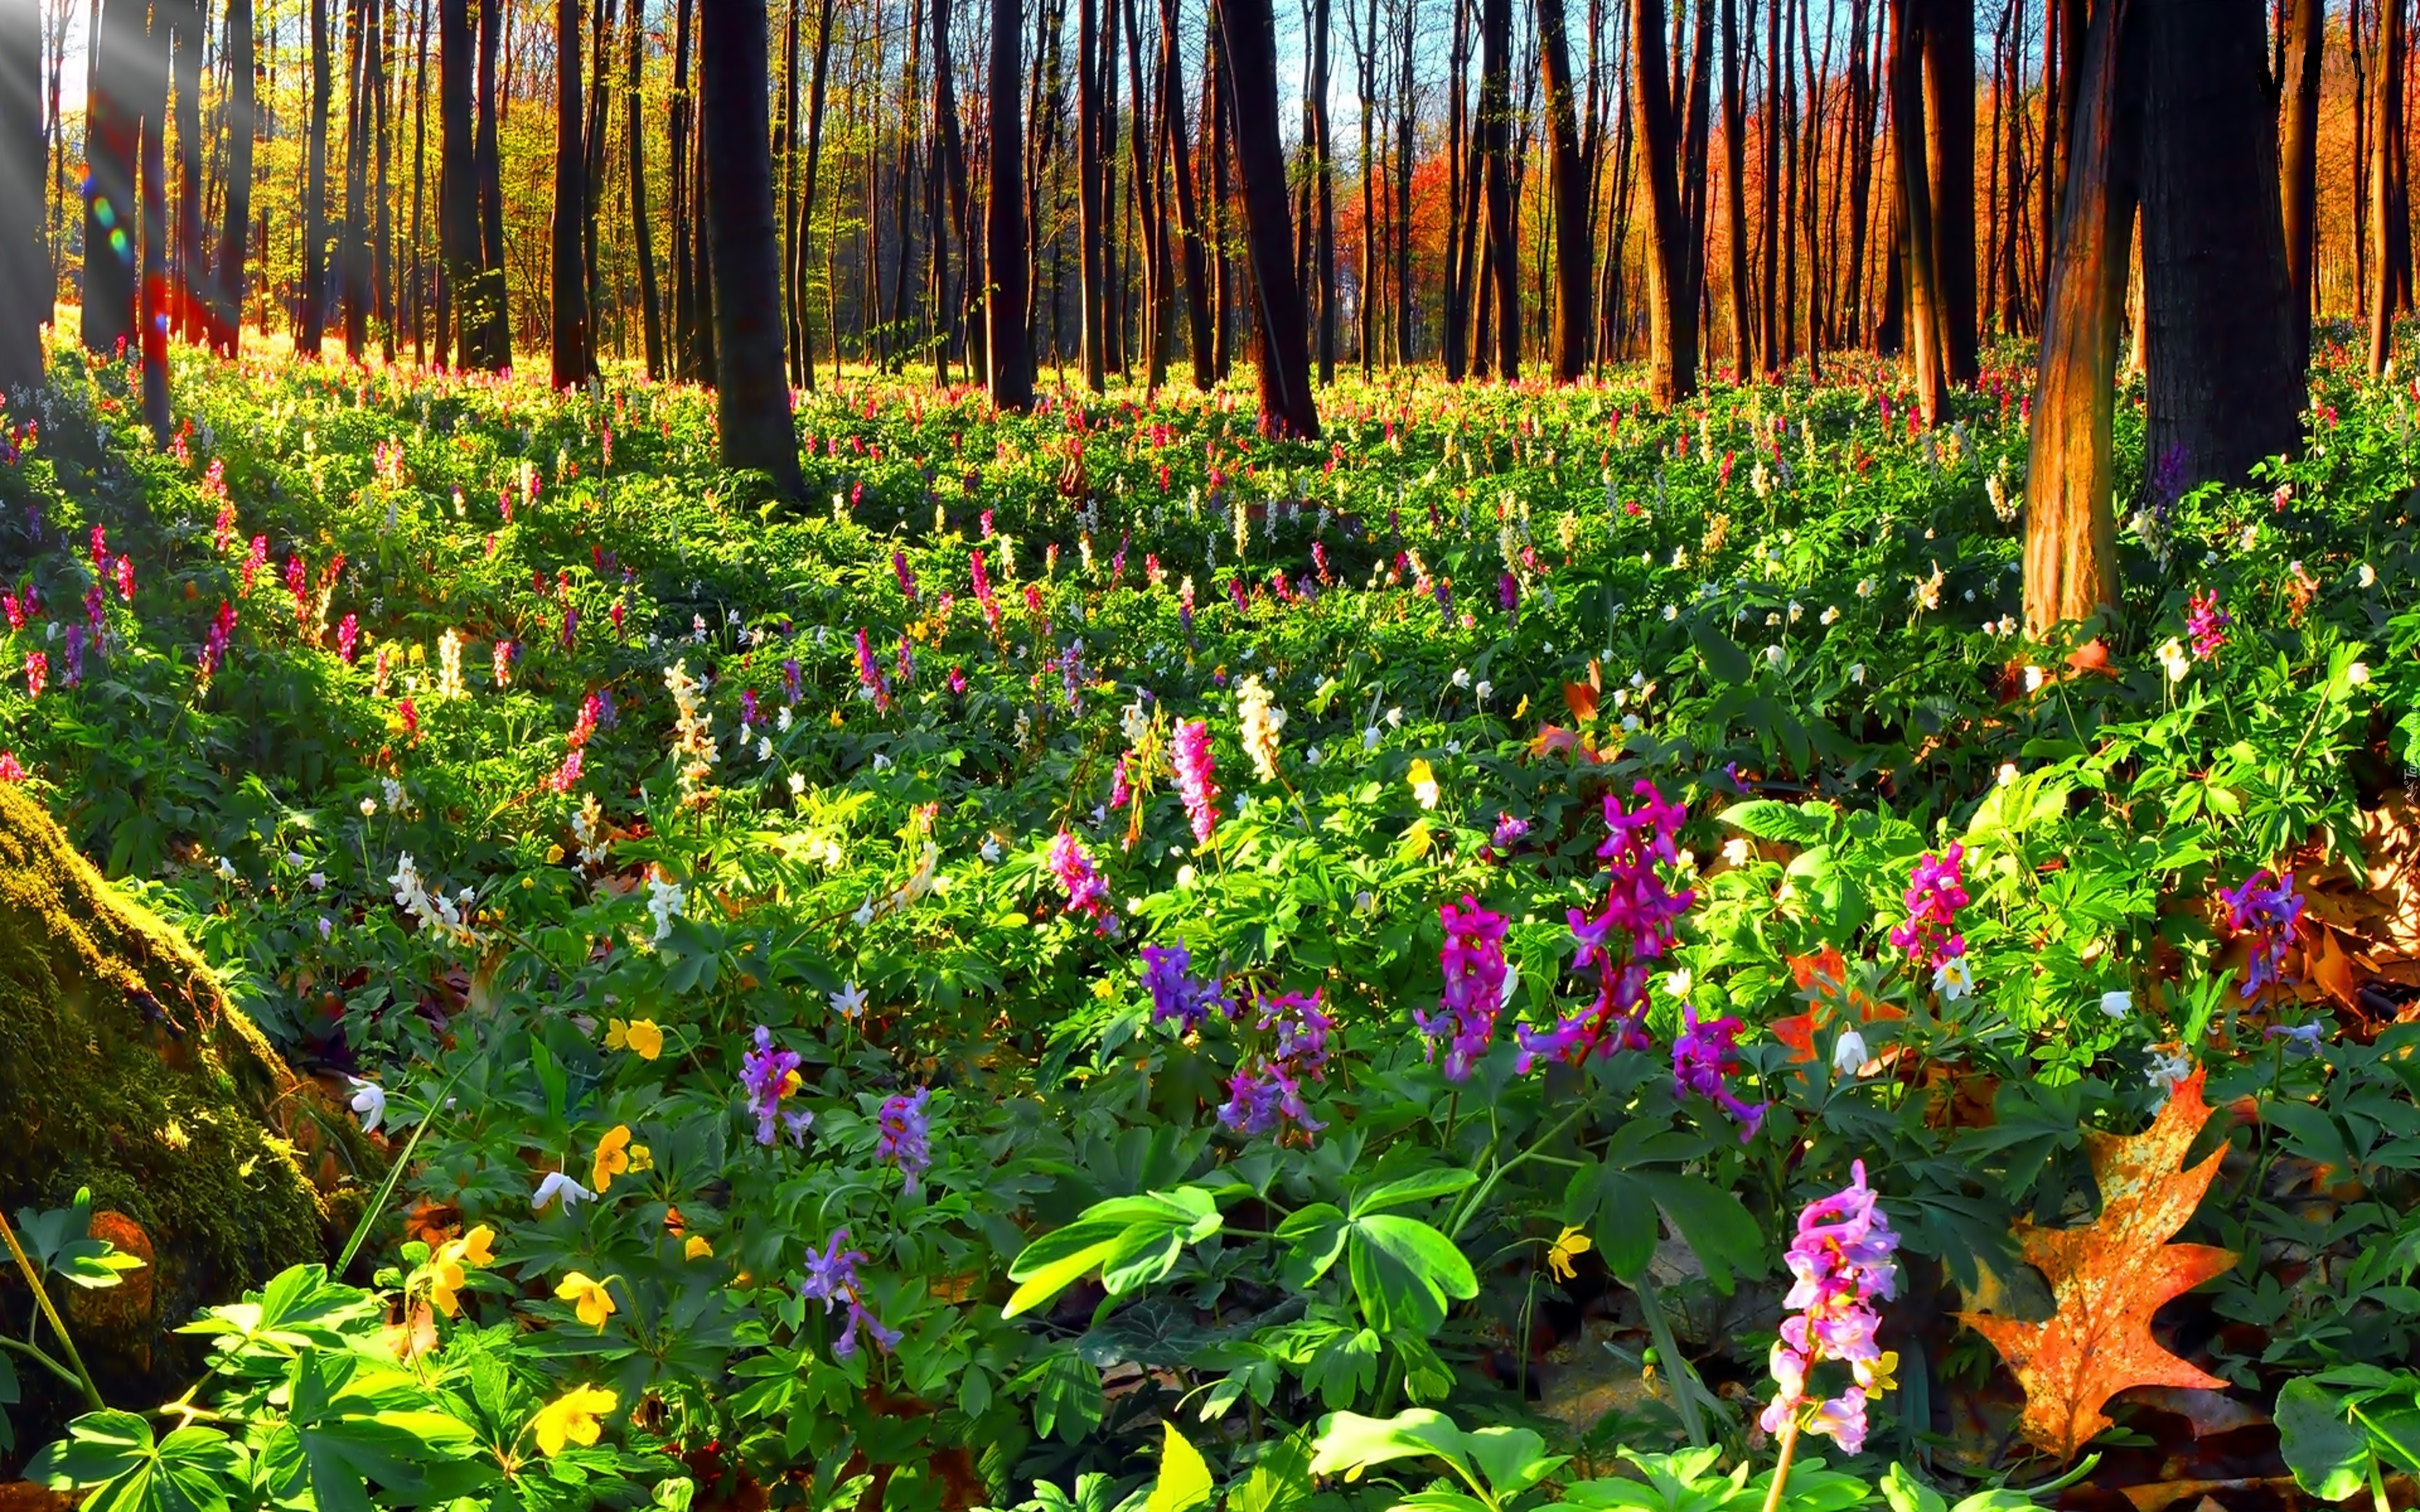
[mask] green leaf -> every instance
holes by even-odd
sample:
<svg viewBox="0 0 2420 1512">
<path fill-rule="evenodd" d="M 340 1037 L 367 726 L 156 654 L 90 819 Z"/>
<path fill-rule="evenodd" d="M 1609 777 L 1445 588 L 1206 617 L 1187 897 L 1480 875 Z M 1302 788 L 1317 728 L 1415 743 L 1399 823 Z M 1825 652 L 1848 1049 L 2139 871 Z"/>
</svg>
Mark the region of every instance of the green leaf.
<svg viewBox="0 0 2420 1512">
<path fill-rule="evenodd" d="M 1466 1432 L 1464 1437 L 1470 1455 L 1481 1470 L 1497 1503 L 1506 1503 L 1538 1484 L 1566 1462 L 1569 1457 L 1545 1455 L 1544 1438 L 1532 1429 L 1504 1426 L 1495 1426 Z"/>
<path fill-rule="evenodd" d="M 2280 1435 L 2280 1452 L 2300 1489 L 2321 1501 L 2336 1502 L 2356 1494 L 2366 1482 L 2371 1458 L 2366 1433 L 2350 1422 L 2345 1406 L 2317 1382 L 2297 1379 L 2281 1389 L 2273 1416 Z"/>
<path fill-rule="evenodd" d="M 1185 1438 L 1172 1423 L 1163 1421 L 1164 1442 L 1159 1474 L 1145 1504 L 1144 1512 L 1188 1512 L 1210 1504 L 1216 1485 L 1209 1468 L 1200 1452 Z"/>
<path fill-rule="evenodd" d="M 331 1356 L 314 1353 L 297 1360 L 291 1381 L 290 1416 L 271 1432 L 260 1452 L 260 1479 L 273 1504 L 300 1512 L 373 1512 L 369 1485 L 377 1484 L 381 1503 L 408 1504 L 423 1497 L 430 1468 L 467 1456 L 477 1446 L 471 1426 L 428 1405 L 433 1400 L 409 1373 L 378 1366 L 362 1356 Z"/>
<path fill-rule="evenodd" d="M 1449 1299 L 1467 1300 L 1477 1295 L 1477 1278 L 1457 1246 L 1439 1230 L 1418 1221 L 1390 1213 L 1351 1221 L 1348 1265 L 1356 1294 L 1371 1325 L 1382 1333 L 1406 1327 L 1426 1336 L 1441 1326 Z"/>
<path fill-rule="evenodd" d="M 243 1482 L 247 1462 L 243 1445 L 215 1428 L 186 1427 L 157 1442 L 144 1419 L 124 1412 L 107 1411 L 83 1415 L 70 1425 L 70 1437 L 46 1448 L 27 1468 L 27 1476 L 58 1490 L 87 1490 L 81 1506 L 96 1512 L 230 1512 L 231 1495 Z"/>
<path fill-rule="evenodd" d="M 1466 1167 L 1439 1167 L 1388 1181 L 1367 1189 L 1354 1196 L 1350 1214 L 1357 1218 L 1400 1207 L 1430 1201 L 1463 1191 L 1479 1180 L 1477 1172 Z"/>
<path fill-rule="evenodd" d="M 1218 1192 L 1207 1187 L 1191 1186 L 1108 1200 L 1092 1206 L 1073 1223 L 1030 1242 L 1010 1268 L 1010 1279 L 1021 1282 L 1002 1314 L 1014 1318 L 1039 1305 L 1098 1266 L 1103 1270 L 1105 1286 L 1115 1295 L 1165 1277 L 1188 1244 L 1197 1243 L 1220 1230 L 1224 1222 L 1215 1204 Z"/>
<path fill-rule="evenodd" d="M 1099 1425 L 1105 1413 L 1105 1403 L 1098 1371 L 1070 1351 L 1053 1354 L 1045 1365 L 1036 1390 L 1033 1411 L 1036 1435 L 1047 1438 L 1056 1433 L 1066 1443 L 1075 1443 Z"/>
<path fill-rule="evenodd" d="M 1467 1480 L 1471 1474 L 1465 1436 L 1450 1418 L 1433 1409 L 1410 1409 L 1390 1419 L 1377 1419 L 1344 1411 L 1328 1414 L 1320 1421 L 1310 1473 L 1314 1476 L 1342 1475 L 1348 1481 L 1357 1481 L 1370 1468 L 1405 1458 L 1432 1457 L 1443 1459 Z"/>
<path fill-rule="evenodd" d="M 1879 1487 L 1892 1512 L 1947 1512 L 1947 1504 L 1939 1493 L 1909 1473 L 1904 1465 L 1894 1463 L 1885 1473 Z"/>
<path fill-rule="evenodd" d="M 1717 683 L 1738 686 L 1752 683 L 1754 676 L 1753 666 L 1745 653 L 1718 626 L 1709 619 L 1699 617 L 1690 621 L 1689 633 L 1702 657 L 1711 678 Z"/>
<path fill-rule="evenodd" d="M 1230 1491 L 1224 1512 L 1295 1512 L 1309 1502 L 1313 1492 L 1311 1480 L 1311 1446 L 1308 1434 L 1297 1432 L 1267 1445 L 1249 1474 Z"/>
<path fill-rule="evenodd" d="M 1307 1288 L 1331 1269 L 1342 1254 L 1348 1236 L 1348 1225 L 1343 1213 L 1331 1203 L 1313 1203 L 1289 1215 L 1274 1233 L 1278 1241 L 1289 1246 L 1280 1270 L 1281 1282 L 1289 1290 L 1299 1291 Z"/>
<path fill-rule="evenodd" d="M 1753 837 L 1801 846 L 1821 843 L 1828 838 L 1838 812 L 1828 804 L 1813 801 L 1794 806 L 1776 800 L 1759 799 L 1730 805 L 1716 816 L 1721 823 Z"/>
</svg>

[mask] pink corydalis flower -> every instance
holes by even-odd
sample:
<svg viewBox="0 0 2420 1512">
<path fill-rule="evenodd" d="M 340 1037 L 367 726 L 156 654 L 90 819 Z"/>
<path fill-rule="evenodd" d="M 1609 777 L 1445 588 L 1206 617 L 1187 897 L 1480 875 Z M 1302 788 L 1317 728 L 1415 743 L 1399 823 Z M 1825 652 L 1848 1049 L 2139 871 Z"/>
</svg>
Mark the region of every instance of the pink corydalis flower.
<svg viewBox="0 0 2420 1512">
<path fill-rule="evenodd" d="M 1179 723 L 1174 734 L 1171 758 L 1177 785 L 1198 846 L 1207 846 L 1211 841 L 1217 825 L 1218 791 L 1214 779 L 1215 766 L 1206 720 L 1194 720 Z"/>
<path fill-rule="evenodd" d="M 1953 841 L 1942 855 L 1927 852 L 1915 866 L 1903 900 L 1910 918 L 1888 933 L 1891 944 L 1908 952 L 1914 966 L 1919 970 L 1964 954 L 1963 935 L 1954 931 L 1957 913 L 1971 901 L 1962 884 L 1963 845 Z"/>
<path fill-rule="evenodd" d="M 24 671 L 29 696 L 38 699 L 44 693 L 47 685 L 49 672 L 49 661 L 46 654 L 39 651 L 25 654 Z"/>
<path fill-rule="evenodd" d="M 2227 641 L 2227 631 L 2232 625 L 2232 617 L 2220 608 L 2216 593 L 2195 593 L 2189 600 L 2189 610 L 2186 627 L 2195 659 L 2210 660 Z"/>
<path fill-rule="evenodd" d="M 1783 1303 L 1796 1314 L 1784 1321 L 1769 1363 L 1777 1390 L 1759 1420 L 1764 1430 L 1792 1443 L 1801 1431 L 1832 1437 L 1847 1454 L 1861 1452 L 1868 1428 L 1869 1400 L 1890 1388 L 1898 1357 L 1875 1342 L 1880 1320 L 1871 1304 L 1895 1296 L 1897 1236 L 1877 1206 L 1877 1196 L 1867 1184 L 1863 1161 L 1857 1161 L 1849 1188 L 1808 1204 L 1799 1217 L 1796 1234 L 1784 1257 L 1795 1282 Z M 1810 1396 L 1807 1377 L 1825 1361 L 1848 1365 L 1853 1383 L 1839 1396 L 1826 1399 Z"/>
</svg>

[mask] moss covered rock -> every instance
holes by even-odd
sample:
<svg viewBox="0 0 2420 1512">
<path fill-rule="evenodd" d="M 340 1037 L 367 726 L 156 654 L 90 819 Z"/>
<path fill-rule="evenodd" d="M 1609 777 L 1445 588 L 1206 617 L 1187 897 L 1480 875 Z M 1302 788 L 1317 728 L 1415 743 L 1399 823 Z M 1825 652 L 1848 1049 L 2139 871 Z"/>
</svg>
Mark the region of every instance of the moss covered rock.
<svg viewBox="0 0 2420 1512">
<path fill-rule="evenodd" d="M 294 1075 L 257 1027 L 225 997 L 201 958 L 163 921 L 110 885 L 72 847 L 43 809 L 17 786 L 0 783 L 0 1201 L 7 1209 L 64 1207 L 85 1187 L 128 1249 L 137 1229 L 155 1263 L 139 1287 L 78 1312 L 95 1336 L 79 1340 L 97 1371 L 135 1393 L 170 1384 L 194 1363 L 172 1331 L 199 1306 L 230 1300 L 288 1264 L 327 1257 L 337 1228 L 361 1211 L 359 1177 L 376 1157 L 322 1091 Z M 27 1300 L 13 1275 L 0 1289 L 0 1310 L 17 1314 Z"/>
</svg>

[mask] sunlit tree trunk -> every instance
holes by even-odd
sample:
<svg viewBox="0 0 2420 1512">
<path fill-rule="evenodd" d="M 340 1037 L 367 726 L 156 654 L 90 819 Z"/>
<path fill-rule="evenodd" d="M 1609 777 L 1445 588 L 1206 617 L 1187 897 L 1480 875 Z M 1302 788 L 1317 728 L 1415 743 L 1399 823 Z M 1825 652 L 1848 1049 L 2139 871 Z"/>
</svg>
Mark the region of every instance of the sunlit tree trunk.
<svg viewBox="0 0 2420 1512">
<path fill-rule="evenodd" d="M 473 312 L 479 262 L 473 112 L 474 52 L 468 0 L 437 0 L 439 31 L 440 168 L 438 226 L 442 281 L 438 321 L 440 362 L 458 369 L 475 365 L 481 339 Z"/>
<path fill-rule="evenodd" d="M 723 466 L 765 472 L 779 491 L 796 501 L 804 493 L 790 403 L 780 308 L 779 245 L 773 198 L 768 104 L 769 83 L 765 8 L 757 0 L 699 0 L 699 55 L 703 152 L 711 191 L 705 199 L 717 334 L 717 410 Z"/>
<path fill-rule="evenodd" d="M 2100 0 L 2078 70 L 2056 250 L 2050 270 L 2030 435 L 2024 563 L 2024 621 L 2037 636 L 2061 624 L 2086 622 L 2118 602 L 2113 499 L 2115 379 L 2136 194 L 2137 127 L 2132 115 L 2141 96 L 2125 39 L 2137 0 Z"/>
<path fill-rule="evenodd" d="M 1480 299 L 1483 305 L 1493 295 L 1494 375 L 1505 383 L 1517 379 L 1521 340 L 1517 211 L 1511 186 L 1512 129 L 1512 0 L 1481 0 L 1481 80 L 1476 124 L 1476 146 L 1481 163 L 1487 233 L 1480 276 Z"/>
<path fill-rule="evenodd" d="M 201 7 L 193 0 L 178 0 L 163 6 L 171 27 L 173 111 L 177 137 L 176 198 L 170 303 L 172 329 L 180 340 L 200 341 L 210 271 L 205 259 L 204 214 L 202 202 L 200 100 L 204 39 Z"/>
<path fill-rule="evenodd" d="M 1755 361 L 1755 339 L 1751 327 L 1751 291 L 1748 264 L 1748 228 L 1745 203 L 1745 147 L 1746 114 L 1739 35 L 1739 0 L 1721 0 L 1725 193 L 1724 198 L 1727 277 L 1730 285 L 1728 305 L 1733 379 L 1745 379 Z"/>
<path fill-rule="evenodd" d="M 2374 85 L 2376 105 L 2370 135 L 2368 223 L 2372 240 L 2368 272 L 2371 335 L 2369 369 L 2373 378 L 2382 375 L 2391 358 L 2395 318 L 2407 307 L 2411 233 L 2404 208 L 2400 169 L 2403 132 L 2407 0 L 2384 0 L 2381 12 Z"/>
<path fill-rule="evenodd" d="M 164 449 L 172 439 L 168 364 L 170 308 L 167 265 L 168 226 L 164 143 L 170 89 L 170 22 L 155 8 L 146 34 L 141 70 L 144 108 L 141 131 L 141 192 L 142 237 L 139 321 L 141 335 L 143 411 L 155 445 Z"/>
<path fill-rule="evenodd" d="M 479 299 L 473 304 L 482 328 L 481 366 L 499 371 L 511 368 L 513 336 L 506 275 L 499 135 L 501 100 L 497 83 L 497 58 L 506 20 L 502 0 L 480 0 L 481 27 L 477 85 L 479 116 L 474 146 L 478 203 L 478 238 L 480 252 Z"/>
<path fill-rule="evenodd" d="M 652 219 L 648 213 L 647 182 L 644 167 L 644 26 L 643 0 L 631 0 L 628 24 L 627 129 L 628 175 L 634 246 L 647 374 L 651 380 L 661 380 L 667 374 L 661 304 L 654 250 Z"/>
<path fill-rule="evenodd" d="M 1159 105 L 1166 150 L 1171 161 L 1176 226 L 1185 287 L 1189 364 L 1196 390 L 1208 393 L 1216 384 L 1212 294 L 1202 215 L 1197 200 L 1190 147 L 1185 118 L 1185 84 L 1177 26 L 1178 0 L 1158 0 L 1161 23 Z"/>
<path fill-rule="evenodd" d="M 41 22 L 38 0 L 0 0 L 0 394 L 39 384 L 43 365 L 39 328 L 49 318 L 52 295 L 48 251 L 44 242 L 42 114 L 40 102 Z"/>
<path fill-rule="evenodd" d="M 1021 411 L 1032 406 L 1034 377 L 1027 329 L 1030 279 L 1024 149 L 1019 88 L 1024 24 L 1022 0 L 992 0 L 991 38 L 986 91 L 988 98 L 988 200 L 985 218 L 986 259 L 990 280 L 985 302 L 987 378 L 992 402 L 999 408 Z"/>
<path fill-rule="evenodd" d="M 551 382 L 557 391 L 585 384 L 594 370 L 583 249 L 588 196 L 582 92 L 582 44 L 584 38 L 579 0 L 557 0 L 555 21 L 557 95 L 555 187 L 551 226 Z"/>
<path fill-rule="evenodd" d="M 1107 301 L 1104 281 L 1109 250 L 1103 245 L 1104 190 L 1103 110 L 1100 83 L 1101 42 L 1099 14 L 1102 0 L 1075 0 L 1078 10 L 1078 146 L 1079 280 L 1081 370 L 1085 387 L 1096 393 L 1103 391 L 1106 377 Z"/>
<path fill-rule="evenodd" d="M 1921 412 L 1928 425 L 1941 422 L 1947 407 L 1949 380 L 1943 324 L 1944 295 L 1935 258 L 1939 248 L 1924 126 L 1923 46 L 1918 19 L 1926 0 L 1891 0 L 1893 25 L 1891 58 L 1893 141 L 1899 181 L 1898 252 L 1904 270 L 1906 343 Z"/>
<path fill-rule="evenodd" d="M 215 298 L 211 319 L 213 340 L 221 353 L 232 358 L 239 351 L 245 288 L 256 126 L 253 0 L 228 0 L 225 40 L 229 91 L 226 108 L 227 154 L 218 265 L 212 285 Z"/>
<path fill-rule="evenodd" d="M 2325 0 L 2292 0 L 2283 85 L 2281 171 L 2282 219 L 2290 298 L 2288 308 L 2290 354 L 2298 370 L 2307 363 L 2315 303 L 2318 244 L 2317 194 L 2319 124 L 2325 24 Z"/>
<path fill-rule="evenodd" d="M 968 168 L 954 83 L 954 62 L 950 38 L 951 0 L 932 0 L 934 93 L 934 125 L 939 170 L 948 199 L 951 224 L 959 238 L 962 266 L 961 284 L 966 302 L 980 297 L 982 261 L 973 230 Z M 934 283 L 937 293 L 936 319 L 946 328 L 936 347 L 936 384 L 946 384 L 951 346 L 947 328 L 955 319 L 970 349 L 979 344 L 978 333 L 950 303 L 946 238 L 937 229 L 934 239 Z"/>
<path fill-rule="evenodd" d="M 1649 380 L 1651 399 L 1658 409 L 1668 409 L 1697 393 L 1697 294 L 1691 276 L 1690 227 L 1684 213 L 1680 179 L 1682 142 L 1665 43 L 1666 15 L 1663 0 L 1630 0 L 1634 58 L 1633 113 L 1649 192 Z"/>
<path fill-rule="evenodd" d="M 301 301 L 296 338 L 297 355 L 315 361 L 320 356 L 325 329 L 326 255 L 326 157 L 333 58 L 327 14 L 328 0 L 309 0 L 310 93 L 307 107 L 306 162 L 302 210 Z M 112 0 L 112 4 L 126 4 L 129 0 Z"/>
<path fill-rule="evenodd" d="M 1564 0 L 1537 0 L 1538 39 L 1549 143 L 1549 190 L 1555 216 L 1554 369 L 1559 381 L 1574 382 L 1587 371 L 1591 326 L 1592 254 L 1587 201 L 1587 185 L 1567 39 Z"/>
<path fill-rule="evenodd" d="M 1311 387 L 1306 311 L 1292 263 L 1283 149 L 1279 131 L 1274 23 L 1270 0 L 1218 0 L 1230 119 L 1242 187 L 1258 333 L 1257 384 L 1263 417 L 1276 432 L 1307 440 L 1319 438 L 1320 425 Z"/>
</svg>

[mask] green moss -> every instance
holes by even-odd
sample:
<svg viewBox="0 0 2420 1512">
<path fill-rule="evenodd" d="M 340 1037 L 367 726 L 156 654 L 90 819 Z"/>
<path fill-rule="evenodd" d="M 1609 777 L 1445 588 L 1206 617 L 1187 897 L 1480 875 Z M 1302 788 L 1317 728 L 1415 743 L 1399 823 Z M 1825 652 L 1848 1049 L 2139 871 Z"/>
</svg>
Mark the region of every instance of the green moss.
<svg viewBox="0 0 2420 1512">
<path fill-rule="evenodd" d="M 162 920 L 109 886 L 70 846 L 48 815 L 18 788 L 0 784 L 0 1201 L 10 1207 L 65 1205 L 80 1185 L 92 1188 L 97 1208 L 123 1212 L 146 1229 L 158 1254 L 159 1320 L 171 1328 L 200 1304 L 225 1300 L 288 1264 L 323 1256 L 332 1211 L 284 1131 L 312 1119 L 312 1092 L 296 1080 L 260 1032 L 223 994 L 201 959 Z"/>
</svg>

